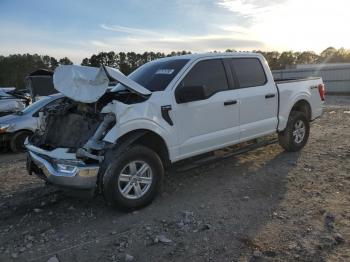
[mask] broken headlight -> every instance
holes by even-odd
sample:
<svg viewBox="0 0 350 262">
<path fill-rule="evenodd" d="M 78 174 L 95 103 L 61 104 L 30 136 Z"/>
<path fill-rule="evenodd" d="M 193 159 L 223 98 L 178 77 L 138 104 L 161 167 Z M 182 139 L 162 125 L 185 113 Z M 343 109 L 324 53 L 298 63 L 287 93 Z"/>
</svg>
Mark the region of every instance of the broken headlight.
<svg viewBox="0 0 350 262">
<path fill-rule="evenodd" d="M 77 172 L 79 166 L 83 166 L 85 165 L 83 161 L 79 160 L 74 160 L 53 160 L 53 162 L 55 165 L 57 171 L 68 174 L 73 174 Z"/>
</svg>

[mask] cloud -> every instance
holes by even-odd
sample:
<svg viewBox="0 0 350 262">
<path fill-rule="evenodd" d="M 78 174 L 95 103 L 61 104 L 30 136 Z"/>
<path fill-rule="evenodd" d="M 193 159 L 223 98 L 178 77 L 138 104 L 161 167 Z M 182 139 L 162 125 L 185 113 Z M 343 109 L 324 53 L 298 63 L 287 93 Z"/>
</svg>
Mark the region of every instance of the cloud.
<svg viewBox="0 0 350 262">
<path fill-rule="evenodd" d="M 264 47 L 264 43 L 255 40 L 249 37 L 249 33 L 244 27 L 234 26 L 216 25 L 217 33 L 213 34 L 184 34 L 168 31 L 155 31 L 132 27 L 126 27 L 118 25 L 108 25 L 104 24 L 100 27 L 107 31 L 111 31 L 117 34 L 114 36 L 109 35 L 101 39 L 93 39 L 89 41 L 90 44 L 101 50 L 133 51 L 138 52 L 153 51 L 168 52 L 180 50 L 187 50 L 195 52 L 206 52 L 215 50 L 219 51 L 223 51 L 229 48 L 248 50 L 262 48 Z"/>
<path fill-rule="evenodd" d="M 218 5 L 229 10 L 230 11 L 241 14 L 245 16 L 257 16 L 264 13 L 269 12 L 273 6 L 280 5 L 284 3 L 289 0 L 222 0 L 218 2 Z"/>
<path fill-rule="evenodd" d="M 289 0 L 245 0 L 241 2 L 243 2 L 248 4 L 252 4 L 259 7 L 264 7 L 268 6 L 279 5 L 283 4 Z"/>
<path fill-rule="evenodd" d="M 84 40 L 67 36 L 67 32 L 58 32 L 46 31 L 39 28 L 34 28 L 19 24 L 13 24 L 7 23 L 0 27 L 1 42 L 0 49 L 0 55 L 20 54 L 27 53 L 53 56 L 58 59 L 67 56 L 75 63 L 80 63 L 83 58 L 91 55 L 94 50 Z M 12 33 L 16 31 L 16 34 Z"/>
<path fill-rule="evenodd" d="M 168 52 L 180 50 L 187 50 L 195 52 L 206 52 L 215 50 L 219 51 L 223 51 L 229 48 L 244 50 L 258 49 L 265 47 L 264 43 L 252 39 L 236 37 L 231 35 L 227 34 L 219 34 L 197 35 L 192 36 L 175 34 L 177 35 L 169 34 L 165 34 L 158 37 L 154 37 L 147 35 L 142 36 L 136 35 L 131 35 L 127 37 L 112 37 L 101 40 L 91 40 L 89 43 L 97 48 L 105 50 L 132 51 L 138 52 L 153 51 Z"/>
<path fill-rule="evenodd" d="M 49 55 L 58 58 L 67 56 L 75 63 L 81 63 L 82 59 L 102 51 L 129 52 L 129 51 L 140 52 L 151 51 L 168 53 L 172 51 L 176 51 L 185 50 L 195 52 L 223 51 L 227 49 L 248 50 L 264 48 L 264 43 L 253 39 L 243 32 L 244 28 L 228 26 L 229 27 L 215 25 L 217 29 L 215 34 L 185 34 L 168 31 L 155 31 L 138 28 L 104 24 L 99 26 L 100 30 L 92 38 L 87 34 L 85 38 L 73 37 L 65 37 L 63 34 L 58 36 L 55 32 L 51 32 L 30 28 L 23 26 L 10 25 L 0 28 L 0 34 L 5 36 L 0 47 L 0 54 L 7 55 L 17 53 L 37 53 L 41 55 Z M 18 37 L 13 38 L 13 29 L 18 33 Z M 22 37 L 26 37 L 26 41 L 22 41 Z"/>
<path fill-rule="evenodd" d="M 329 46 L 344 47 L 350 46 L 349 28 L 345 26 L 348 22 L 348 11 L 350 7 L 350 2 L 346 0 L 321 1 L 317 0 L 238 0 L 219 0 L 217 4 L 223 8 L 229 11 L 234 15 L 239 14 L 244 15 L 250 22 L 243 31 L 235 30 L 239 32 L 247 32 L 251 38 L 266 43 L 268 50 L 293 50 L 297 51 L 310 50 L 320 52 Z M 238 28 L 228 26 L 228 23 L 221 25 L 222 30 L 233 31 Z"/>
<path fill-rule="evenodd" d="M 128 27 L 117 25 L 110 25 L 102 24 L 101 27 L 103 29 L 109 31 L 123 33 L 141 35 L 154 35 L 158 36 L 159 34 L 155 32 L 148 30 L 136 28 Z"/>
</svg>

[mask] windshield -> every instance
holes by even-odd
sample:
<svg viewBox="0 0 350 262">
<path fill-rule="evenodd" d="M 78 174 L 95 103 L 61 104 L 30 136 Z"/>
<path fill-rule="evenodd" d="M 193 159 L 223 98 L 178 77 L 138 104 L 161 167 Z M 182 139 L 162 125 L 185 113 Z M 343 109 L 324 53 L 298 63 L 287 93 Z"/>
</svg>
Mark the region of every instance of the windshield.
<svg viewBox="0 0 350 262">
<path fill-rule="evenodd" d="M 25 114 L 33 112 L 40 109 L 42 107 L 48 103 L 53 100 L 53 97 L 47 96 L 49 97 L 45 97 L 35 102 L 27 107 L 23 110 L 22 109 L 21 114 Z"/>
<path fill-rule="evenodd" d="M 128 76 L 131 79 L 144 87 L 152 92 L 159 91 L 163 91 L 190 59 L 173 59 L 175 60 L 162 61 L 158 61 L 147 63 L 137 69 Z"/>
</svg>

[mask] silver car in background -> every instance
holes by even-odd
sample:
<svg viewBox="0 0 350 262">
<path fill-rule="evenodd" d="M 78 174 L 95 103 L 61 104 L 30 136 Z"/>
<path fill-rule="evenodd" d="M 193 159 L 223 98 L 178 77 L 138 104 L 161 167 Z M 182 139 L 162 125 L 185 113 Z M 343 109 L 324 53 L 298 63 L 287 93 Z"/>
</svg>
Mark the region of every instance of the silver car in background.
<svg viewBox="0 0 350 262">
<path fill-rule="evenodd" d="M 20 152 L 26 150 L 23 144 L 26 138 L 32 134 L 38 127 L 39 121 L 39 112 L 45 110 L 45 108 L 64 99 L 64 96 L 61 94 L 49 95 L 51 96 L 44 97 L 22 110 L 13 114 L 7 115 L 0 118 L 0 147 L 8 147 L 14 152 Z"/>
</svg>

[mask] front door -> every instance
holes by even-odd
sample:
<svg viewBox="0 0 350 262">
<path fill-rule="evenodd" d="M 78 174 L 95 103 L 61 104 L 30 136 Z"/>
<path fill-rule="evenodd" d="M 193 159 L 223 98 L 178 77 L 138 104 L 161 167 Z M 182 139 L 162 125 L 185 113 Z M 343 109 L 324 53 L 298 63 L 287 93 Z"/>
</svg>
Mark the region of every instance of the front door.
<svg viewBox="0 0 350 262">
<path fill-rule="evenodd" d="M 211 59 L 197 62 L 183 79 L 177 88 L 181 88 L 181 86 L 204 86 L 205 90 L 205 98 L 199 101 L 183 103 L 175 103 L 173 111 L 178 131 L 178 142 L 179 160 L 185 158 L 202 153 L 208 152 L 239 141 L 239 103 L 238 90 L 229 89 L 227 78 L 222 59 Z"/>
</svg>

